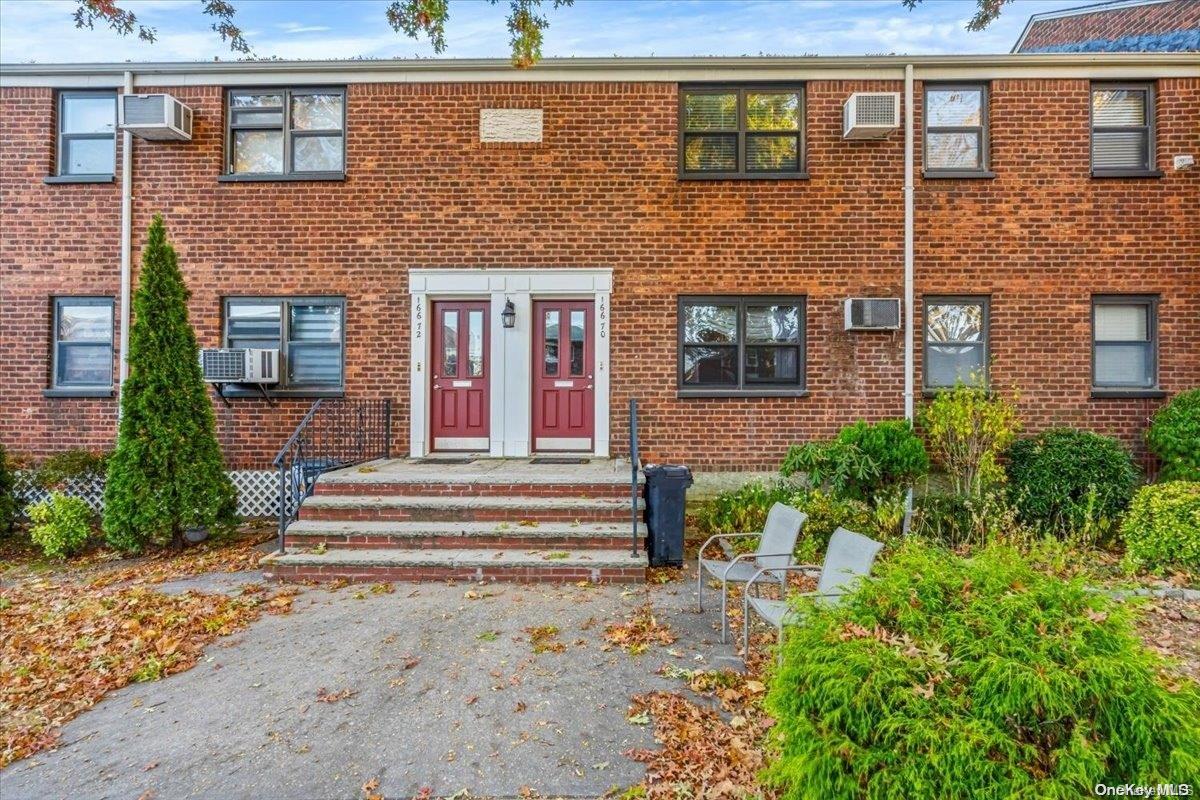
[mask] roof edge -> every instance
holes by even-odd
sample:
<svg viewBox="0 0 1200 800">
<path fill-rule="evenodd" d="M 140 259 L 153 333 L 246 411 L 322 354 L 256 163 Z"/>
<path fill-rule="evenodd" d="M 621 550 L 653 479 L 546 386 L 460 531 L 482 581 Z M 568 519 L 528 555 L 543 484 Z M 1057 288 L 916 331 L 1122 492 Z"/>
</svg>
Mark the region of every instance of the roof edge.
<svg viewBox="0 0 1200 800">
<path fill-rule="evenodd" d="M 857 68 L 948 67 L 958 66 L 993 67 L 1172 65 L 1196 63 L 1196 55 L 1184 53 L 1007 53 L 1009 54 L 762 57 L 657 57 L 547 58 L 528 70 L 515 69 L 507 59 L 423 59 L 158 62 L 63 63 L 53 64 L 0 64 L 0 76 L 80 76 L 123 75 L 127 70 L 139 75 L 197 75 L 223 73 L 348 72 L 483 72 L 509 76 L 520 74 L 536 81 L 539 71 L 557 70 L 584 73 L 590 70 L 623 71 L 684 69 L 689 68 L 770 68 L 837 69 Z"/>
</svg>

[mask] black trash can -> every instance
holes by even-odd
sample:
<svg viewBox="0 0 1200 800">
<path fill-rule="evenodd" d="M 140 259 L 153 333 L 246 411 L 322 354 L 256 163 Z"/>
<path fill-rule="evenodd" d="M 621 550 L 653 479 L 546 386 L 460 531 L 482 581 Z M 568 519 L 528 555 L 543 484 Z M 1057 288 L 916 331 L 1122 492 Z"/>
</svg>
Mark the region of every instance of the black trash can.
<svg viewBox="0 0 1200 800">
<path fill-rule="evenodd" d="M 679 566 L 683 564 L 686 491 L 693 483 L 692 474 L 686 466 L 672 465 L 648 465 L 642 470 L 645 476 L 646 522 L 648 530 L 646 545 L 650 566 Z"/>
</svg>

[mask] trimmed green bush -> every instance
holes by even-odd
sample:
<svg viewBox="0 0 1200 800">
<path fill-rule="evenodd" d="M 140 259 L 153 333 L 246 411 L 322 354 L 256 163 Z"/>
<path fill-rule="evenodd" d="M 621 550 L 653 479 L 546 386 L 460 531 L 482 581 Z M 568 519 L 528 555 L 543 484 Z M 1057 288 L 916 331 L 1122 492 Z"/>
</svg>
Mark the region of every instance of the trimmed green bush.
<svg viewBox="0 0 1200 800">
<path fill-rule="evenodd" d="M 860 420 L 852 425 L 844 427 L 831 442 L 811 442 L 790 447 L 781 467 L 781 473 L 786 477 L 803 472 L 812 488 L 829 487 L 837 496 L 872 503 L 894 496 L 928 472 L 929 460 L 923 442 L 913 432 L 911 424 L 906 420 L 886 420 L 871 424 Z"/>
<path fill-rule="evenodd" d="M 1187 782 L 1200 774 L 1200 688 L 1194 683 L 1164 676 L 1161 659 L 1143 646 L 1132 625 L 1132 610 L 1087 587 L 1083 579 L 1066 580 L 1037 572 L 1012 548 L 991 546 L 969 560 L 913 539 L 876 567 L 876 577 L 836 607 L 801 599 L 802 624 L 787 627 L 782 666 L 771 678 L 765 707 L 777 722 L 769 735 L 773 759 L 764 776 L 786 798 L 912 800 L 1088 797 L 1095 784 Z"/>
<path fill-rule="evenodd" d="M 1162 462 L 1159 480 L 1175 480 L 1200 481 L 1200 389 L 1194 389 L 1176 395 L 1156 413 L 1147 434 L 1147 441 L 1150 449 Z"/>
<path fill-rule="evenodd" d="M 823 555 L 833 532 L 838 527 L 843 527 L 875 538 L 878 533 L 874 510 L 862 501 L 839 497 L 831 493 L 816 489 L 811 491 L 794 495 L 787 503 L 808 514 L 808 518 L 801 532 L 799 551 L 803 561 L 812 562 Z"/>
<path fill-rule="evenodd" d="M 707 534 L 739 533 L 761 531 L 770 508 L 777 502 L 788 503 L 796 491 L 796 486 L 786 481 L 767 482 L 755 479 L 736 489 L 722 492 L 702 505 L 693 516 L 700 531 Z"/>
<path fill-rule="evenodd" d="M 12 467 L 9 462 L 6 449 L 0 442 L 0 534 L 5 534 L 11 531 L 16 515 L 15 478 Z"/>
<path fill-rule="evenodd" d="M 104 529 L 108 543 L 119 550 L 139 552 L 149 543 L 183 545 L 183 530 L 194 527 L 229 528 L 236 520 L 236 492 L 223 467 L 220 449 L 215 434 L 215 417 L 198 361 L 198 345 L 187 314 L 188 292 L 179 269 L 175 251 L 168 242 L 161 216 L 155 216 L 143 249 L 142 267 L 133 301 L 134 321 L 130 331 L 129 376 L 122 389 L 121 403 L 122 412 L 116 449 L 109 461 L 105 493 Z"/>
<path fill-rule="evenodd" d="M 1052 429 L 1032 438 L 1017 441 L 1008 452 L 1009 497 L 1022 521 L 1044 531 L 1063 536 L 1080 535 L 1090 539 L 1113 532 L 1134 491 L 1139 476 L 1130 455 L 1115 439 L 1091 432 L 1071 429 Z"/>
<path fill-rule="evenodd" d="M 1159 571 L 1171 568 L 1200 573 L 1200 481 L 1170 481 L 1142 487 L 1133 498 L 1121 529 L 1126 546 L 1125 566 L 1132 571 L 1148 570 Z"/>
<path fill-rule="evenodd" d="M 91 532 L 93 515 L 91 508 L 83 499 L 65 495 L 59 492 L 52 492 L 48 498 L 28 506 L 26 512 L 31 522 L 30 535 L 32 540 L 41 547 L 44 555 L 51 558 L 63 559 L 78 552 L 84 547 Z"/>
</svg>

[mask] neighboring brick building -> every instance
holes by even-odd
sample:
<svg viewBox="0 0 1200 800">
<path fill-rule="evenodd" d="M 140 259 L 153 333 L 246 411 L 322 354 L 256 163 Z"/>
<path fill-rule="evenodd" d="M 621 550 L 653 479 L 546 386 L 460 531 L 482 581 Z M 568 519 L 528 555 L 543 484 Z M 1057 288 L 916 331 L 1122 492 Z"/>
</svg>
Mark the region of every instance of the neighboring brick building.
<svg viewBox="0 0 1200 800">
<path fill-rule="evenodd" d="M 903 298 L 905 271 L 905 120 L 882 139 L 844 139 L 843 107 L 854 92 L 897 93 L 903 111 L 905 64 L 915 68 L 914 351 L 916 392 L 984 363 L 994 387 L 1016 387 L 1029 429 L 1067 423 L 1118 435 L 1140 453 L 1146 420 L 1166 395 L 1200 383 L 1200 169 L 1175 168 L 1175 157 L 1200 152 L 1200 61 L 1179 55 L 1011 56 L 996 57 L 550 60 L 527 72 L 496 62 L 426 61 L 5 66 L 0 72 L 0 440 L 14 452 L 109 446 L 116 430 L 123 163 L 109 108 L 128 68 L 139 92 L 168 92 L 195 112 L 191 141 L 133 141 L 132 198 L 133 265 L 152 214 L 162 212 L 191 290 L 191 317 L 202 346 L 243 345 L 282 349 L 285 384 L 271 387 L 272 403 L 250 393 L 215 404 L 221 441 L 233 466 L 265 466 L 316 396 L 389 397 L 395 400 L 394 451 L 470 448 L 498 455 L 579 448 L 613 456 L 628 452 L 628 398 L 639 398 L 642 458 L 728 468 L 774 467 L 789 443 L 827 436 L 856 419 L 904 414 L 904 330 L 845 330 L 846 298 Z M 511 330 L 501 321 L 509 300 L 516 315 Z M 936 107 L 925 132 L 926 89 Z"/>
<path fill-rule="evenodd" d="M 1112 1 L 1032 15 L 1012 51 L 1028 53 L 1047 52 L 1169 52 L 1200 51 L 1200 0 L 1112 0 Z"/>
</svg>

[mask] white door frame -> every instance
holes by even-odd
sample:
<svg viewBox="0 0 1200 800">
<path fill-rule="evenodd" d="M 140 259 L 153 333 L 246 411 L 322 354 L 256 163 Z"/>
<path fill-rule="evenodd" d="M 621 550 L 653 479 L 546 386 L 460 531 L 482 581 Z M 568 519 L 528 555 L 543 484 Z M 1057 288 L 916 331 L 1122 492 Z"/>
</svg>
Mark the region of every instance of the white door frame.
<svg viewBox="0 0 1200 800">
<path fill-rule="evenodd" d="M 595 409 L 594 456 L 609 456 L 610 414 L 610 298 L 612 286 L 612 269 L 409 269 L 409 290 L 411 297 L 410 456 L 417 458 L 430 455 L 429 420 L 430 384 L 428 370 L 432 302 L 443 299 L 488 299 L 490 303 L 490 440 L 488 455 L 495 457 L 528 457 L 531 453 L 532 399 L 532 300 L 562 298 L 593 299 L 595 304 Z M 504 329 L 501 315 L 508 300 L 512 300 L 517 316 L 514 328 Z"/>
</svg>

